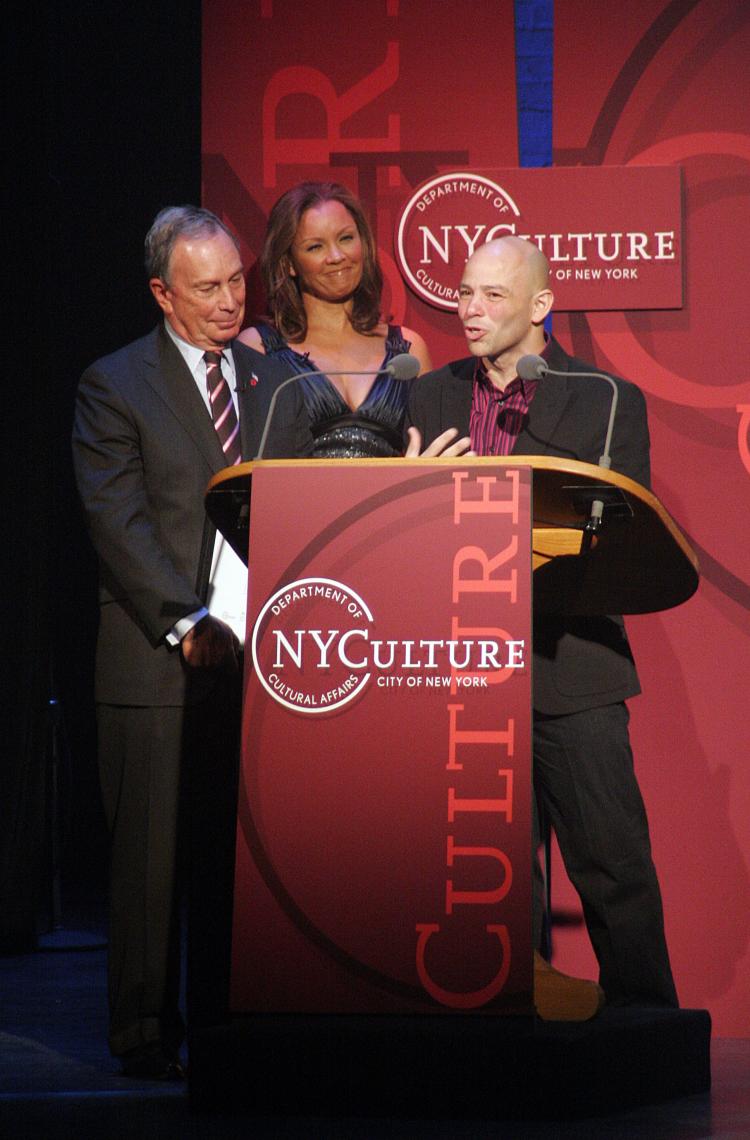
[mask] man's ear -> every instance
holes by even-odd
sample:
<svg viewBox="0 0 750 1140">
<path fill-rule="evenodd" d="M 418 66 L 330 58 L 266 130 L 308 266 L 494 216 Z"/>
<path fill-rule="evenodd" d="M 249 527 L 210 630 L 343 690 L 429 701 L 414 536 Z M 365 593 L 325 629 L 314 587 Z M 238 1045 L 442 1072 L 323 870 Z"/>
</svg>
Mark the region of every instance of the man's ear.
<svg viewBox="0 0 750 1140">
<path fill-rule="evenodd" d="M 160 308 L 167 314 L 172 313 L 172 304 L 169 295 L 169 287 L 162 279 L 155 277 L 149 280 L 149 285 L 151 292 Z"/>
<path fill-rule="evenodd" d="M 543 289 L 533 297 L 532 320 L 535 325 L 541 325 L 551 310 L 553 305 L 554 297 L 550 289 Z"/>
</svg>

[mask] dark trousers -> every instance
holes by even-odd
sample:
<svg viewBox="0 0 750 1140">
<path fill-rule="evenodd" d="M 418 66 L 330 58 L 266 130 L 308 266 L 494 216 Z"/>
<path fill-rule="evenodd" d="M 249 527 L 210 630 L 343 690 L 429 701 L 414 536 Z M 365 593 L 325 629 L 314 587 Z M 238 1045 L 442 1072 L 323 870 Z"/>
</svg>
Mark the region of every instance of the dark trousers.
<svg viewBox="0 0 750 1140">
<path fill-rule="evenodd" d="M 536 798 L 555 830 L 567 873 L 581 898 L 585 920 L 600 969 L 600 982 L 610 1004 L 653 1004 L 678 1005 L 665 939 L 661 895 L 652 858 L 646 813 L 634 771 L 628 731 L 629 714 L 624 704 L 613 704 L 564 716 L 549 717 L 537 714 L 534 720 L 534 785 Z"/>
<path fill-rule="evenodd" d="M 239 726 L 239 684 L 218 685 L 207 701 L 185 707 L 133 707 L 100 705 L 97 710 L 101 788 L 111 841 L 108 983 L 111 1052 L 117 1056 L 155 1040 L 175 1049 L 184 1038 L 185 1028 L 180 1009 L 180 910 L 188 886 L 188 992 L 191 1017 L 202 1023 L 218 1020 L 225 1009 L 229 968 Z"/>
</svg>

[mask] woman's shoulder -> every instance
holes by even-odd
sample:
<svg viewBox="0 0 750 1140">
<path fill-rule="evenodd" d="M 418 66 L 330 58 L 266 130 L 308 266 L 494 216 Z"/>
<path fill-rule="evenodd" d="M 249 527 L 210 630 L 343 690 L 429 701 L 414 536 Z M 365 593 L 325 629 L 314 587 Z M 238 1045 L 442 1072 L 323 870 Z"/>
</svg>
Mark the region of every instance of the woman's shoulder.
<svg viewBox="0 0 750 1140">
<path fill-rule="evenodd" d="M 269 323 L 260 320 L 249 326 L 239 334 L 238 339 L 243 343 L 265 354 L 272 354 L 288 347 L 280 333 Z"/>
<path fill-rule="evenodd" d="M 244 329 L 237 337 L 238 341 L 262 353 L 265 353 L 265 346 L 259 330 L 254 324 Z"/>
<path fill-rule="evenodd" d="M 403 340 L 409 344 L 409 352 L 419 360 L 420 364 L 420 373 L 431 371 L 433 367 L 428 347 L 423 337 L 414 330 L 406 327 L 400 327 L 398 330 Z"/>
</svg>

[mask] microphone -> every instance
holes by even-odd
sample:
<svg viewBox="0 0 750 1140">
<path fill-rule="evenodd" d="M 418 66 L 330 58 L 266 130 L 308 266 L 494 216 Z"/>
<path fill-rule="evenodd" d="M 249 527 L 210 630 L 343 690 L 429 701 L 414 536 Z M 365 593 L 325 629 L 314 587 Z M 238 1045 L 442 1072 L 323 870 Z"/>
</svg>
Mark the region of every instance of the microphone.
<svg viewBox="0 0 750 1140">
<path fill-rule="evenodd" d="M 420 362 L 413 354 L 407 353 L 402 353 L 393 357 L 385 369 L 380 370 L 389 374 L 395 379 L 399 381 L 407 382 L 416 378 L 420 370 Z"/>
<path fill-rule="evenodd" d="M 550 368 L 540 355 L 528 354 L 520 358 L 516 366 L 517 375 L 523 380 L 540 379 L 547 375 L 551 375 L 563 378 L 569 377 L 580 378 L 594 378 L 606 381 L 612 389 L 612 396 L 603 452 L 598 461 L 598 465 L 606 469 L 611 469 L 611 442 L 618 404 L 619 392 L 615 381 L 606 374 L 592 371 L 568 372 L 557 371 Z M 592 502 L 590 516 L 584 528 L 585 536 L 584 549 L 590 549 L 592 536 L 601 529 L 604 509 L 604 501 L 597 499 Z"/>
<path fill-rule="evenodd" d="M 407 382 L 413 380 L 420 372 L 420 361 L 411 353 L 402 353 L 393 357 L 386 367 L 376 370 L 356 370 L 348 369 L 321 373 L 319 369 L 314 369 L 296 374 L 284 380 L 275 390 L 271 399 L 258 450 L 254 460 L 262 459 L 277 400 L 279 395 L 285 387 L 304 378 L 312 376 L 367 375 L 373 376 L 388 375 L 398 381 Z"/>
</svg>

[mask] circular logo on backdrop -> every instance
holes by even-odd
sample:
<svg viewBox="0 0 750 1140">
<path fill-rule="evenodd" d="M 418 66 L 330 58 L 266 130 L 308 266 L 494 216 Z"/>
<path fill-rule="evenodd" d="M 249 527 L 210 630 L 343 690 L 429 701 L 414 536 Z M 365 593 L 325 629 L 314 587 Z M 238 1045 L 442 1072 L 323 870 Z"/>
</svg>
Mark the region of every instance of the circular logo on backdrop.
<svg viewBox="0 0 750 1140">
<path fill-rule="evenodd" d="M 442 309 L 457 310 L 458 286 L 466 259 L 482 244 L 516 230 L 515 220 L 520 217 L 520 211 L 511 196 L 499 185 L 486 177 L 466 172 L 453 172 L 433 177 L 418 187 L 403 209 L 396 233 L 396 251 L 400 270 L 409 285 L 421 298 Z"/>
<path fill-rule="evenodd" d="M 311 577 L 297 580 L 277 590 L 261 609 L 252 631 L 251 648 L 253 663 L 259 681 L 274 700 L 293 711 L 314 714 L 329 712 L 348 704 L 364 689 L 370 678 L 369 659 L 363 648 L 368 641 L 373 615 L 363 599 L 349 587 L 335 580 L 321 577 Z"/>
</svg>

